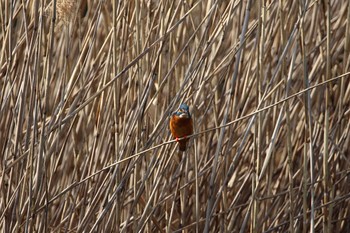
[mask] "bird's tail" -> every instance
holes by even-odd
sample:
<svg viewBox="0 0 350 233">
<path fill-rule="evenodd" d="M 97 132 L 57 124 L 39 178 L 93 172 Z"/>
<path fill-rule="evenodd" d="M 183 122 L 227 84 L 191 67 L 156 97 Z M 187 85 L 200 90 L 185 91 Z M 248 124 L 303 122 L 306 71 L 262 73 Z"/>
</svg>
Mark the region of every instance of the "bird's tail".
<svg viewBox="0 0 350 233">
<path fill-rule="evenodd" d="M 183 140 L 184 141 L 179 141 L 179 151 L 184 152 L 182 151 L 186 151 L 187 145 L 187 141 Z"/>
</svg>

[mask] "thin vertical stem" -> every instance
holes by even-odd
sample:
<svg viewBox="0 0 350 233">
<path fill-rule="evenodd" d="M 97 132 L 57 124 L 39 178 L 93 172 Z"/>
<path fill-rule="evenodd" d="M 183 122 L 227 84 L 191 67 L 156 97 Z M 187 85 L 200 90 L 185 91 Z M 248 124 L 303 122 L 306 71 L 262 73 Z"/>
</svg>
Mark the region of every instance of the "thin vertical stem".
<svg viewBox="0 0 350 233">
<path fill-rule="evenodd" d="M 310 204 L 311 208 L 310 219 L 310 232 L 314 232 L 315 228 L 314 216 L 315 212 L 314 195 L 314 159 L 312 141 L 312 123 L 311 106 L 311 102 L 310 91 L 305 93 L 304 98 L 305 122 L 305 128 L 304 126 L 305 131 L 304 148 L 305 146 L 304 153 L 304 166 L 307 166 L 307 154 L 309 154 L 310 166 L 310 191 L 311 199 Z M 307 55 L 305 39 L 304 17 L 306 12 L 307 6 L 306 2 L 299 0 L 299 7 L 300 21 L 299 25 L 300 29 L 300 42 L 301 54 L 303 63 L 303 67 L 304 87 L 305 89 L 309 87 L 309 82 L 307 62 Z M 307 182 L 308 178 L 305 167 L 304 169 L 303 178 L 303 182 Z M 306 198 L 307 193 L 305 193 L 306 190 L 304 189 L 304 198 Z M 303 231 L 306 230 L 304 225 Z M 304 207 L 304 211 L 306 211 L 305 206 Z M 303 184 L 306 185 L 306 183 Z M 306 219 L 303 220 L 306 221 Z"/>
<path fill-rule="evenodd" d="M 329 212 L 328 205 L 326 205 L 330 200 L 329 196 L 330 194 L 329 170 L 329 140 L 328 142 L 329 133 L 329 85 L 325 85 L 325 103 L 324 134 L 324 142 L 323 149 L 324 153 L 323 158 L 323 176 L 324 174 L 323 181 L 324 191 L 323 198 L 323 202 L 325 206 L 323 209 L 323 232 L 327 233 L 331 233 L 331 216 Z M 326 35 L 327 33 L 326 40 L 326 75 L 322 77 L 324 77 L 323 81 L 328 81 L 331 77 L 331 43 L 331 38 L 330 31 L 331 23 L 330 0 L 325 0 L 326 12 Z"/>
</svg>

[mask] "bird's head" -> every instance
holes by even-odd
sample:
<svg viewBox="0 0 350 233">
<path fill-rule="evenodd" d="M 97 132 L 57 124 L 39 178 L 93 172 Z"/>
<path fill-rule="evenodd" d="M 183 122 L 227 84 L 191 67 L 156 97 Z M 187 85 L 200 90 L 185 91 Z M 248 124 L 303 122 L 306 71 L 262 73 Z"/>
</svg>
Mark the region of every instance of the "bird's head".
<svg viewBox="0 0 350 233">
<path fill-rule="evenodd" d="M 182 103 L 177 111 L 172 114 L 175 115 L 179 117 L 180 118 L 191 118 L 191 115 L 189 111 L 189 106 L 187 104 L 183 103 Z"/>
</svg>

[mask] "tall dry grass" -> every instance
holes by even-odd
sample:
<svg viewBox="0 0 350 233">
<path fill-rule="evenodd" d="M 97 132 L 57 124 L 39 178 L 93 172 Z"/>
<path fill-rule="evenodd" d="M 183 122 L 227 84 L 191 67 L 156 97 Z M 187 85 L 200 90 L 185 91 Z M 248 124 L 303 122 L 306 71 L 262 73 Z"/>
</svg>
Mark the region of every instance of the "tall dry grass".
<svg viewBox="0 0 350 233">
<path fill-rule="evenodd" d="M 1 0 L 0 5 L 0 158 L 0 232 L 350 232 L 350 120 L 350 87 L 349 83 L 350 49 L 350 2 L 346 0 L 332 1 L 200 1 L 139 1 L 45 0 L 17 1 Z M 189 103 L 194 119 L 195 133 L 185 154 L 179 157 L 176 143 L 170 136 L 167 117 L 182 102 Z"/>
</svg>

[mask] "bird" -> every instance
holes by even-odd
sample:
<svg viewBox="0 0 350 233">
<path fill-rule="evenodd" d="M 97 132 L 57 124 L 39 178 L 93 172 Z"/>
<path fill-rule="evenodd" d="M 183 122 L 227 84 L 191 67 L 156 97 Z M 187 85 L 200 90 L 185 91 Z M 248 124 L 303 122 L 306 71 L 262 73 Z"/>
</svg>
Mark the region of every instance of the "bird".
<svg viewBox="0 0 350 233">
<path fill-rule="evenodd" d="M 182 151 L 186 151 L 187 146 L 188 138 L 185 138 L 186 137 L 192 134 L 193 134 L 193 121 L 191 115 L 189 111 L 189 107 L 186 103 L 182 103 L 178 109 L 174 112 L 171 115 L 169 123 L 170 129 L 172 135 L 176 140 L 179 144 L 179 151 L 184 152 Z M 180 138 L 184 138 L 184 139 L 180 139 Z"/>
</svg>

